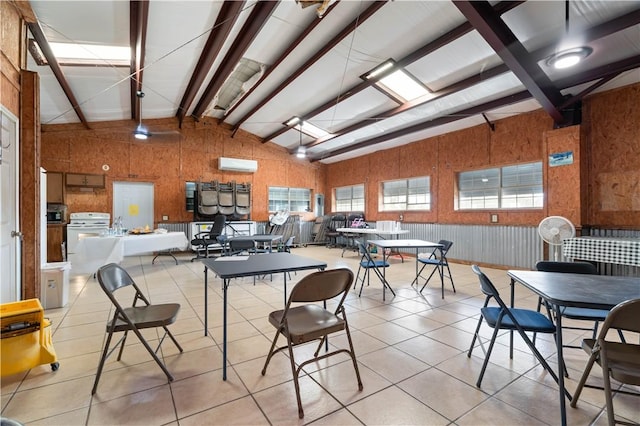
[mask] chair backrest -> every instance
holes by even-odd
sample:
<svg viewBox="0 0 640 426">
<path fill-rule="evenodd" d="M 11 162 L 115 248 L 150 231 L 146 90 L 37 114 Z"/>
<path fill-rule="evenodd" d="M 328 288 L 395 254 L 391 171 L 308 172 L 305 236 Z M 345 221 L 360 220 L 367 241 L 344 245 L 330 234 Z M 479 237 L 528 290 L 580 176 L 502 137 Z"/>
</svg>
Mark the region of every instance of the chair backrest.
<svg viewBox="0 0 640 426">
<path fill-rule="evenodd" d="M 285 248 L 289 248 L 293 246 L 294 241 L 295 237 L 295 234 L 294 236 L 290 236 L 287 240 L 284 245 Z"/>
<path fill-rule="evenodd" d="M 623 301 L 614 307 L 608 314 L 604 322 L 597 340 L 605 339 L 608 330 L 611 328 L 640 333 L 640 298 Z"/>
<path fill-rule="evenodd" d="M 100 285 L 111 301 L 120 311 L 122 308 L 114 293 L 121 288 L 132 286 L 135 288 L 136 294 L 134 300 L 134 306 L 137 299 L 141 299 L 147 306 L 150 302 L 147 300 L 126 270 L 116 263 L 110 263 L 99 268 L 96 275 Z"/>
<path fill-rule="evenodd" d="M 361 242 L 358 242 L 358 248 L 359 252 L 362 256 L 362 260 L 365 260 L 372 261 L 371 255 L 365 244 Z"/>
<path fill-rule="evenodd" d="M 209 236 L 214 238 L 219 236 L 223 233 L 226 223 L 227 218 L 226 215 L 219 214 L 221 215 L 217 215 L 214 219 L 214 222 L 209 232 Z"/>
<path fill-rule="evenodd" d="M 501 308 L 507 309 L 507 307 L 503 300 L 500 298 L 498 290 L 496 288 L 490 280 L 480 269 L 477 265 L 472 265 L 472 271 L 478 276 L 482 292 L 489 298 L 494 298 Z"/>
<path fill-rule="evenodd" d="M 307 303 L 323 301 L 330 299 L 342 294 L 342 297 L 335 312 L 339 310 L 353 282 L 354 276 L 353 272 L 347 268 L 339 268 L 328 270 L 315 272 L 308 275 L 303 278 L 295 285 L 290 294 L 288 302 L 288 306 L 292 303 Z"/>
<path fill-rule="evenodd" d="M 443 246 L 441 252 L 444 257 L 446 257 L 447 254 L 453 244 L 453 242 L 452 241 L 444 240 L 439 240 L 438 243 L 439 244 Z"/>
<path fill-rule="evenodd" d="M 330 225 L 329 226 L 330 230 L 334 231 L 338 228 L 345 227 L 346 225 L 346 216 L 342 214 L 336 214 L 331 217 Z"/>
<path fill-rule="evenodd" d="M 536 270 L 540 271 L 551 272 L 567 273 L 588 274 L 598 274 L 596 267 L 592 264 L 588 262 L 567 262 L 545 261 L 539 261 L 536 265 Z"/>
</svg>

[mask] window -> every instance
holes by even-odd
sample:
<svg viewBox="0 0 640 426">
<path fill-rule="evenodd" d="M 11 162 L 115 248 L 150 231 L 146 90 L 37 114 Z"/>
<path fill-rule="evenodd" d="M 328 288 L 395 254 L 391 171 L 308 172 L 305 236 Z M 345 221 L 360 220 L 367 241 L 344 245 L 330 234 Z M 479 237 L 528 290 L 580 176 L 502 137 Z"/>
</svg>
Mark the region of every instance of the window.
<svg viewBox="0 0 640 426">
<path fill-rule="evenodd" d="M 185 184 L 186 200 L 186 210 L 189 211 L 193 212 L 195 209 L 195 198 L 196 186 L 196 182 L 186 182 Z"/>
<path fill-rule="evenodd" d="M 503 167 L 463 172 L 458 174 L 458 209 L 492 209 L 501 208 L 506 209 L 529 208 L 543 208 L 542 163 L 536 162 Z"/>
<path fill-rule="evenodd" d="M 311 211 L 311 190 L 303 188 L 271 187 L 269 187 L 269 211 L 272 212 L 287 210 L 291 212 L 302 212 Z"/>
<path fill-rule="evenodd" d="M 342 212 L 359 211 L 364 212 L 365 210 L 364 183 L 359 185 L 357 185 L 335 188 L 335 211 Z"/>
<path fill-rule="evenodd" d="M 430 210 L 430 176 L 425 176 L 401 180 L 382 182 L 382 197 L 380 207 L 380 211 L 411 210 Z"/>
</svg>

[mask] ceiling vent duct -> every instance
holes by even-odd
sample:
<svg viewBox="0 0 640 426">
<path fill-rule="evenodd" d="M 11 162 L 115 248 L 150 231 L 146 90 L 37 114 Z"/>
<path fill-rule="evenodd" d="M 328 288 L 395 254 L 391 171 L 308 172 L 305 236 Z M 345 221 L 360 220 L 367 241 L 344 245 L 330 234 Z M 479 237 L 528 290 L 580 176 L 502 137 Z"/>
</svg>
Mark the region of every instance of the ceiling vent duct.
<svg viewBox="0 0 640 426">
<path fill-rule="evenodd" d="M 258 167 L 257 161 L 253 160 L 238 159 L 232 158 L 222 157 L 218 157 L 218 170 L 251 173 L 256 172 Z"/>
</svg>

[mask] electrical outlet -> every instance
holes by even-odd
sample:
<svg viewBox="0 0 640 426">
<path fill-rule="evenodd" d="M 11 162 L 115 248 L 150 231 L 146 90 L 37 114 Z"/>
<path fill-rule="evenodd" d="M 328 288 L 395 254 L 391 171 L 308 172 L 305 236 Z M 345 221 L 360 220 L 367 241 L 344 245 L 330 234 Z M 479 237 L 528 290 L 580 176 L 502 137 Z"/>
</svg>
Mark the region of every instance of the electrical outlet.
<svg viewBox="0 0 640 426">
<path fill-rule="evenodd" d="M 399 221 L 403 221 L 403 214 L 400 214 L 399 217 Z"/>
<path fill-rule="evenodd" d="M 165 221 L 169 220 L 169 216 L 167 215 L 163 215 L 162 218 L 163 221 Z"/>
<path fill-rule="evenodd" d="M 491 214 L 490 219 L 491 223 L 498 223 L 498 214 Z"/>
</svg>

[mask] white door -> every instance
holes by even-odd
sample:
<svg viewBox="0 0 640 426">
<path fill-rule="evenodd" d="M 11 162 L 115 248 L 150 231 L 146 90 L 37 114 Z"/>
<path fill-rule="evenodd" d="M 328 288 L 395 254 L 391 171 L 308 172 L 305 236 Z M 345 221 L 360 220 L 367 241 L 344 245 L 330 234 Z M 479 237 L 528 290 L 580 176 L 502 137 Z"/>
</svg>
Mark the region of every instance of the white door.
<svg viewBox="0 0 640 426">
<path fill-rule="evenodd" d="M 0 288 L 0 302 L 4 303 L 21 300 L 20 249 L 21 240 L 19 231 L 17 187 L 18 183 L 18 125 L 18 119 L 0 104 L 1 129 L 0 148 Z"/>
<path fill-rule="evenodd" d="M 154 221 L 154 187 L 153 183 L 139 182 L 114 182 L 113 187 L 113 208 L 114 208 L 112 220 L 122 216 L 124 228 L 130 229 L 148 226 L 153 229 Z"/>
</svg>

